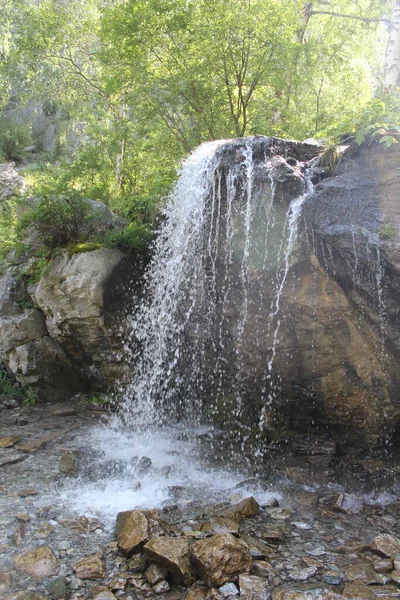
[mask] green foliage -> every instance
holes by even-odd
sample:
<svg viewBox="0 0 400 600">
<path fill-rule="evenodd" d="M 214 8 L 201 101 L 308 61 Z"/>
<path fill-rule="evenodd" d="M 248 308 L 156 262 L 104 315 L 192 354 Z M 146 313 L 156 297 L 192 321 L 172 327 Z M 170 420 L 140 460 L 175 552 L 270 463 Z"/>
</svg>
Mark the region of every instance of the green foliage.
<svg viewBox="0 0 400 600">
<path fill-rule="evenodd" d="M 24 392 L 24 396 L 22 401 L 24 405 L 33 406 L 37 403 L 38 399 L 38 394 L 33 388 L 29 387 L 22 392 Z"/>
<path fill-rule="evenodd" d="M 66 193 L 62 196 L 58 197 L 45 197 L 40 199 L 36 207 L 33 208 L 20 220 L 19 227 L 23 230 L 27 231 L 30 227 L 34 227 L 35 235 L 38 235 L 41 241 L 46 248 L 52 249 L 82 240 L 83 236 L 93 229 L 94 220 L 90 205 L 81 198 L 80 195 L 72 191 Z"/>
<path fill-rule="evenodd" d="M 124 251 L 132 251 L 139 250 L 149 243 L 153 236 L 152 230 L 148 224 L 136 222 L 132 222 L 121 231 L 111 231 L 106 235 L 105 244 L 110 247 L 117 247 Z"/>
<path fill-rule="evenodd" d="M 18 123 L 10 117 L 2 116 L 0 119 L 0 160 L 7 161 L 19 161 L 23 155 L 22 149 L 32 143 L 27 126 Z"/>
<path fill-rule="evenodd" d="M 390 222 L 384 222 L 378 229 L 378 234 L 381 240 L 390 240 L 394 238 L 395 238 L 397 231 L 395 226 Z"/>
<path fill-rule="evenodd" d="M 350 118 L 332 126 L 324 132 L 331 136 L 339 142 L 340 140 L 349 141 L 353 139 L 356 145 L 369 144 L 373 142 L 377 142 L 389 147 L 393 144 L 397 144 L 400 138 L 400 129 L 399 90 L 392 90 L 390 91 L 384 91 L 381 95 L 374 98 L 370 101 L 358 112 Z"/>
<path fill-rule="evenodd" d="M 9 374 L 0 362 L 0 395 L 10 396 L 17 400 L 23 400 L 23 391 L 17 381 Z"/>
<path fill-rule="evenodd" d="M 66 249 L 70 255 L 78 254 L 79 253 L 90 252 L 98 249 L 104 246 L 103 245 L 103 244 L 95 242 L 83 242 L 85 243 L 72 244 L 66 245 Z"/>
</svg>

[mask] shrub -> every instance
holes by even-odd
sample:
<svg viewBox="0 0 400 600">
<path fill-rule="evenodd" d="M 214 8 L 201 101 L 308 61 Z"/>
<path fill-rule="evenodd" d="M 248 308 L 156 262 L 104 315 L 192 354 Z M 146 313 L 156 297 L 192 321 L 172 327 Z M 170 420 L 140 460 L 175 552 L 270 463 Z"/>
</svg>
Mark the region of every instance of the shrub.
<svg viewBox="0 0 400 600">
<path fill-rule="evenodd" d="M 132 222 L 121 231 L 112 231 L 107 234 L 105 240 L 105 245 L 109 247 L 117 247 L 124 251 L 139 250 L 148 244 L 152 238 L 153 232 L 148 224 L 137 222 Z"/>
<path fill-rule="evenodd" d="M 10 117 L 2 116 L 0 119 L 0 160 L 14 160 L 18 161 L 21 160 L 23 152 L 22 153 L 23 148 L 27 146 L 32 142 L 26 125 L 22 125 L 15 122 Z"/>
</svg>

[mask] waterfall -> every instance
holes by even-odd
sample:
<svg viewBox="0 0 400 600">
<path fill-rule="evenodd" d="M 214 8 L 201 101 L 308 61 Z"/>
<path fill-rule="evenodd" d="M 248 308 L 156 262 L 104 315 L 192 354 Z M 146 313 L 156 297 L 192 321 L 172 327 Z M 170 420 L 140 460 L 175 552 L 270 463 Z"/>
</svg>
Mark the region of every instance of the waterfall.
<svg viewBox="0 0 400 600">
<path fill-rule="evenodd" d="M 262 153 L 255 139 L 204 143 L 183 162 L 178 181 L 168 199 L 150 267 L 146 276 L 146 297 L 131 319 L 132 336 L 127 347 L 132 348 L 133 378 L 126 391 L 119 413 L 119 421 L 141 430 L 185 420 L 192 426 L 207 416 L 212 420 L 223 418 L 243 432 L 249 429 L 249 421 L 258 422 L 266 404 L 271 404 L 274 395 L 273 370 L 281 321 L 282 296 L 297 238 L 297 228 L 304 200 L 311 189 L 307 179 L 298 168 L 290 167 L 280 156 L 276 157 L 268 138 L 263 138 Z M 254 347 L 263 346 L 264 360 L 263 374 L 254 374 L 259 390 L 254 393 L 251 389 L 254 369 L 249 358 L 249 343 Z M 299 191 L 285 204 L 278 193 L 282 170 L 295 181 Z M 252 393 L 258 396 L 255 407 L 248 400 Z M 264 341 L 271 339 L 266 351 Z"/>
</svg>

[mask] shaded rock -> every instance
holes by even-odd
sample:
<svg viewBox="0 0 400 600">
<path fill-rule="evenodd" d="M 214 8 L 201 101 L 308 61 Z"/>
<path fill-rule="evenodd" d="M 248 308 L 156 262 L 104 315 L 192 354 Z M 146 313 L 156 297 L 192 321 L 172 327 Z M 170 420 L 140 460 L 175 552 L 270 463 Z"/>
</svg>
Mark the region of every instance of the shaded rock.
<svg viewBox="0 0 400 600">
<path fill-rule="evenodd" d="M 10 317 L 4 317 L 0 318 L 0 351 L 6 353 L 15 348 L 46 336 L 48 333 L 43 313 L 37 309 L 26 310 L 21 314 Z"/>
<path fill-rule="evenodd" d="M 103 591 L 98 594 L 96 594 L 93 598 L 93 600 L 116 600 L 116 596 L 110 591 Z"/>
<path fill-rule="evenodd" d="M 165 536 L 151 539 L 144 547 L 144 552 L 152 559 L 156 561 L 161 565 L 165 567 L 178 583 L 189 584 L 195 580 L 195 575 L 190 558 L 190 541 L 185 538 L 175 538 Z"/>
<path fill-rule="evenodd" d="M 167 581 L 163 580 L 157 583 L 158 584 L 153 585 L 152 590 L 153 588 L 154 593 L 158 594 L 162 594 L 167 592 L 170 591 L 170 586 Z"/>
<path fill-rule="evenodd" d="M 208 592 L 203 588 L 196 587 L 191 589 L 190 589 L 184 597 L 184 600 L 207 600 L 207 596 Z"/>
<path fill-rule="evenodd" d="M 0 594 L 3 594 L 11 588 L 11 577 L 9 573 L 0 573 Z"/>
<path fill-rule="evenodd" d="M 239 575 L 240 598 L 246 600 L 269 600 L 271 596 L 271 587 L 269 583 L 263 579 L 259 577 L 251 575 L 245 575 L 241 574 L 243 575 Z"/>
<path fill-rule="evenodd" d="M 317 571 L 317 567 L 315 566 L 311 566 L 309 567 L 296 567 L 291 570 L 289 574 L 289 578 L 296 581 L 305 581 L 314 575 Z"/>
<path fill-rule="evenodd" d="M 164 580 L 168 572 L 166 568 L 156 564 L 152 564 L 144 573 L 145 577 L 149 583 L 153 586 L 163 580 Z"/>
<path fill-rule="evenodd" d="M 209 585 L 218 587 L 240 575 L 238 574 L 249 572 L 252 564 L 250 553 L 247 545 L 243 540 L 233 537 L 230 533 L 218 535 L 194 543 L 191 549 L 192 559 L 196 569 L 202 579 Z"/>
<path fill-rule="evenodd" d="M 106 573 L 104 561 L 96 554 L 94 554 L 83 558 L 73 563 L 72 567 L 74 572 L 79 579 L 101 579 L 105 577 Z"/>
<path fill-rule="evenodd" d="M 32 550 L 28 550 L 16 555 L 14 560 L 16 569 L 18 572 L 39 578 L 43 578 L 57 574 L 59 566 L 58 560 L 48 546 L 42 546 Z"/>
<path fill-rule="evenodd" d="M 23 386 L 29 386 L 40 392 L 40 397 L 53 401 L 59 398 L 74 395 L 87 389 L 87 385 L 78 369 L 58 344 L 49 335 L 17 347 L 11 350 L 8 357 L 10 370 Z"/>
</svg>

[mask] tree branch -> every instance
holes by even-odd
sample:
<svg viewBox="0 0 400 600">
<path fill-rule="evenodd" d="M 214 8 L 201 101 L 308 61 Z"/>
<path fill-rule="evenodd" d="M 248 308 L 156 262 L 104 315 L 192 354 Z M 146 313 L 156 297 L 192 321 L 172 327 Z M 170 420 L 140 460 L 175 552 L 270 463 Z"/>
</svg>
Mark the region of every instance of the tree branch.
<svg viewBox="0 0 400 600">
<path fill-rule="evenodd" d="M 316 15 L 325 15 L 334 16 L 342 18 L 347 18 L 370 23 L 374 22 L 378 22 L 391 23 L 390 19 L 380 18 L 370 18 L 353 15 L 339 13 L 331 11 L 316 11 L 312 10 L 311 16 Z"/>
</svg>

